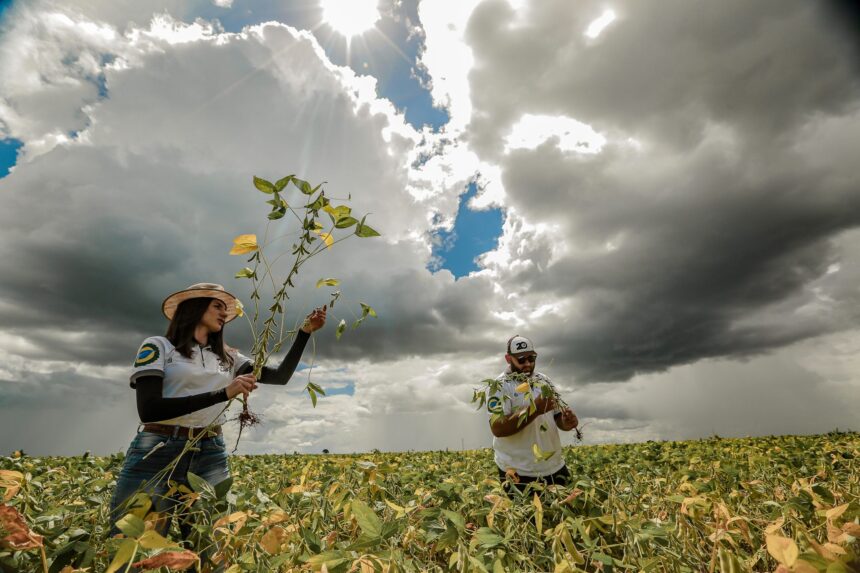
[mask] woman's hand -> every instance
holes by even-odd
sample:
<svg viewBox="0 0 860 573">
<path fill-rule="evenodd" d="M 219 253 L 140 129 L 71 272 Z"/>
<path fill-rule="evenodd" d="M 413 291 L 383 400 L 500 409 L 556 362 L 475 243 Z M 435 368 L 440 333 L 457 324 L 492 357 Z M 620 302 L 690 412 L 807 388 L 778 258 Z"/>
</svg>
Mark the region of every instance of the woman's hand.
<svg viewBox="0 0 860 573">
<path fill-rule="evenodd" d="M 302 331 L 309 334 L 323 327 L 326 320 L 326 313 L 327 305 L 325 305 L 321 308 L 317 307 L 307 316 L 301 328 Z"/>
<path fill-rule="evenodd" d="M 227 386 L 226 391 L 228 400 L 233 398 L 240 394 L 243 394 L 246 400 L 250 392 L 257 388 L 256 377 L 251 373 L 238 376 Z"/>
</svg>

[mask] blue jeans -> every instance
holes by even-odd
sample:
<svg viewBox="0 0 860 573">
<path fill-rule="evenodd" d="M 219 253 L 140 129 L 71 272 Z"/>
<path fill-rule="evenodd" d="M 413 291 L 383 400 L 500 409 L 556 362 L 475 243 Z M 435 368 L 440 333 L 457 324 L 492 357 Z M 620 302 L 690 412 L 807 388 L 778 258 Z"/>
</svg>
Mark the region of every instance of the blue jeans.
<svg viewBox="0 0 860 573">
<path fill-rule="evenodd" d="M 187 442 L 187 438 L 167 436 L 146 431 L 137 433 L 127 452 L 111 501 L 111 537 L 119 532 L 114 523 L 130 511 L 123 503 L 139 491 L 149 494 L 152 501 L 152 511 L 156 511 L 167 517 L 159 529 L 160 533 L 166 533 L 170 525 L 172 511 L 179 502 L 178 498 L 166 496 L 169 488 L 168 480 L 188 486 L 187 473 L 191 472 L 201 477 L 213 486 L 230 477 L 227 461 L 227 454 L 223 435 L 199 439 L 194 446 L 200 451 L 188 450 L 181 458 L 173 469 L 156 481 L 155 476 L 179 457 Z M 186 533 L 183 527 L 183 537 L 187 537 Z"/>
</svg>

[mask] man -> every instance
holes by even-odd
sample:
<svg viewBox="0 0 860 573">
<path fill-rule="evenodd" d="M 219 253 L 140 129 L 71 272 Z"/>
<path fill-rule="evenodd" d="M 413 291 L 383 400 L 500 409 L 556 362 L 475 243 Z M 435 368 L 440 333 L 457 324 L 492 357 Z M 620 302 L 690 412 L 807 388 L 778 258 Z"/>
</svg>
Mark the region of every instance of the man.
<svg viewBox="0 0 860 573">
<path fill-rule="evenodd" d="M 555 390 L 548 377 L 535 370 L 537 355 L 532 341 L 525 337 L 517 335 L 508 340 L 505 357 L 508 367 L 496 380 L 487 402 L 491 430 L 494 436 L 493 447 L 500 478 L 508 491 L 511 483 L 520 491 L 524 491 L 528 483 L 536 481 L 565 485 L 571 476 L 562 457 L 559 430 L 570 431 L 577 427 L 578 419 L 570 408 L 557 403 Z M 532 399 L 535 407 L 533 412 L 529 411 Z"/>
</svg>

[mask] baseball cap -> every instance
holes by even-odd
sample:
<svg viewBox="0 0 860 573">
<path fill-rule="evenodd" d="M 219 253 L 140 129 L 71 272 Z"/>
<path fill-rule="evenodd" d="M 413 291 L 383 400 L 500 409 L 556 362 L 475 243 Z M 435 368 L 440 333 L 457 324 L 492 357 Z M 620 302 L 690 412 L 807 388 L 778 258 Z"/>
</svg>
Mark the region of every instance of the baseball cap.
<svg viewBox="0 0 860 573">
<path fill-rule="evenodd" d="M 536 353 L 534 345 L 530 339 L 519 335 L 516 335 L 509 339 L 507 346 L 507 353 L 515 355 L 526 353 Z"/>
</svg>

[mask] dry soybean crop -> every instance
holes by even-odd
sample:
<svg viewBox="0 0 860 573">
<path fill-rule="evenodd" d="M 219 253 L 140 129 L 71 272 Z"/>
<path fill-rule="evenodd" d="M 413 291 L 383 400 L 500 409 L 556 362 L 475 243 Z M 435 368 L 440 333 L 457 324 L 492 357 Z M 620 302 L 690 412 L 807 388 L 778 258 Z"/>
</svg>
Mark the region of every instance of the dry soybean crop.
<svg viewBox="0 0 860 573">
<path fill-rule="evenodd" d="M 530 491 L 509 499 L 500 487 L 490 451 L 346 454 L 231 456 L 232 487 L 214 487 L 195 479 L 175 492 L 196 520 L 193 541 L 182 546 L 177 529 L 162 536 L 152 529 L 158 515 L 147 514 L 144 502 L 120 521 L 124 535 L 107 540 L 107 508 L 122 456 L 34 458 L 19 454 L 0 458 L 0 571 L 131 571 L 130 564 L 155 570 L 260 571 L 394 572 L 399 571 L 612 571 L 731 572 L 739 571 L 860 572 L 860 434 L 836 432 L 824 435 L 567 447 L 564 454 L 575 480 L 569 487 Z"/>
</svg>

